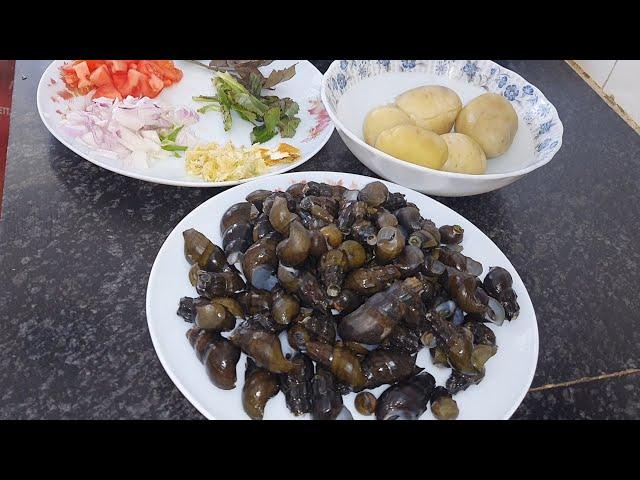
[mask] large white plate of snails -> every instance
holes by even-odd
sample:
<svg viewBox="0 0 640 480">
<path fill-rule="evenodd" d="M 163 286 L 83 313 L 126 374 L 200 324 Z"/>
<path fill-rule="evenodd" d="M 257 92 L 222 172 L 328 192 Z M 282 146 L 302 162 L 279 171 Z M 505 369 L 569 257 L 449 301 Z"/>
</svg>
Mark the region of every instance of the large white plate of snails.
<svg viewBox="0 0 640 480">
<path fill-rule="evenodd" d="M 208 419 L 508 419 L 522 401 L 533 379 L 538 355 L 538 332 L 534 308 L 519 274 L 498 247 L 467 219 L 429 197 L 400 186 L 363 176 L 334 172 L 299 172 L 257 180 L 231 188 L 203 203 L 184 218 L 167 237 L 152 266 L 147 292 L 146 309 L 149 330 L 157 355 L 170 378 L 189 401 Z"/>
</svg>

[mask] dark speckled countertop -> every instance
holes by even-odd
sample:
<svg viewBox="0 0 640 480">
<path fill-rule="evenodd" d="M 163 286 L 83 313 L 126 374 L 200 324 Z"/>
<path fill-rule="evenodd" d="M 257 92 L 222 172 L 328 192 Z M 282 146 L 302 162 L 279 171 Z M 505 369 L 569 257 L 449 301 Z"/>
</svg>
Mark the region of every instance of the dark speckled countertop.
<svg viewBox="0 0 640 480">
<path fill-rule="evenodd" d="M 144 183 L 106 171 L 78 157 L 51 136 L 40 120 L 34 100 L 38 81 L 48 61 L 20 61 L 16 66 L 7 171 L 0 235 L 0 419 L 61 418 L 100 419 L 132 418 L 195 419 L 203 418 L 178 391 L 164 371 L 152 348 L 145 317 L 145 293 L 150 268 L 157 252 L 169 232 L 192 209 L 220 191 L 216 189 L 188 189 Z M 436 198 L 476 224 L 502 249 L 520 273 L 536 309 L 540 334 L 540 355 L 532 389 L 514 415 L 515 419 L 640 419 L 640 297 L 637 292 L 640 263 L 640 137 L 562 61 L 502 61 L 540 88 L 556 107 L 564 124 L 564 145 L 551 163 L 498 192 L 467 198 Z M 332 170 L 376 176 L 359 163 L 335 134 L 321 152 L 299 169 L 304 170 Z M 330 62 L 315 62 L 323 72 Z"/>
</svg>

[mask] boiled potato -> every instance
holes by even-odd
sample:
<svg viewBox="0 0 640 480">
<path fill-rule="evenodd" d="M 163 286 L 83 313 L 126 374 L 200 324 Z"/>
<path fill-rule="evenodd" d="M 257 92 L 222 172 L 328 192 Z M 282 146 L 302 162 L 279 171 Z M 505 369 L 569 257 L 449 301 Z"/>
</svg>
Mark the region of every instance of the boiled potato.
<svg viewBox="0 0 640 480">
<path fill-rule="evenodd" d="M 462 107 L 462 103 L 460 97 L 452 90 L 443 86 L 431 85 L 433 86 L 424 86 L 410 90 L 400 95 L 396 100 L 396 105 L 410 117 L 418 126 L 434 132 L 438 134 L 442 134 L 450 132 L 454 124 L 456 118 Z"/>
<path fill-rule="evenodd" d="M 375 148 L 404 161 L 431 168 L 440 169 L 447 159 L 448 152 L 446 143 L 438 134 L 413 125 L 401 125 L 383 131 L 379 134 L 375 144 Z"/>
<path fill-rule="evenodd" d="M 379 134 L 383 131 L 396 126 L 406 124 L 410 125 L 414 123 L 408 115 L 398 108 L 392 105 L 388 105 L 375 108 L 367 114 L 364 122 L 363 129 L 364 138 L 366 143 L 373 146 Z"/>
<path fill-rule="evenodd" d="M 455 123 L 455 131 L 469 136 L 479 143 L 488 158 L 496 157 L 507 151 L 515 137 L 518 127 L 518 117 L 511 103 L 501 95 L 492 93 L 485 93 L 475 98 L 464 107 L 458 116 Z"/>
<path fill-rule="evenodd" d="M 446 161 L 442 168 L 445 171 L 470 174 L 481 174 L 486 171 L 487 163 L 486 156 L 480 145 L 470 137 L 464 134 L 458 133 L 449 133 L 441 136 L 446 143 L 448 148 L 448 156 Z"/>
</svg>

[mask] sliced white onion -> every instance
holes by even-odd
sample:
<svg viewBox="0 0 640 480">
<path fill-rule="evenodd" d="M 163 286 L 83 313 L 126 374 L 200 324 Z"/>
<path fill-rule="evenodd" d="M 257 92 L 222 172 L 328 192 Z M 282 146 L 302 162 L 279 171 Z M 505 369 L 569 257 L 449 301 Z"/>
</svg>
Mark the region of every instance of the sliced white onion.
<svg viewBox="0 0 640 480">
<path fill-rule="evenodd" d="M 126 164 L 140 168 L 148 168 L 149 160 L 170 157 L 174 153 L 163 150 L 158 130 L 163 129 L 171 129 L 181 125 L 186 127 L 195 123 L 200 119 L 197 112 L 185 107 L 160 106 L 147 97 L 137 98 L 129 96 L 123 100 L 113 100 L 106 98 L 94 98 L 89 103 L 81 102 L 71 102 L 62 124 L 64 134 L 77 140 L 103 156 L 123 159 Z M 182 129 L 176 139 L 180 145 L 192 146 L 199 141 L 196 137 Z"/>
</svg>

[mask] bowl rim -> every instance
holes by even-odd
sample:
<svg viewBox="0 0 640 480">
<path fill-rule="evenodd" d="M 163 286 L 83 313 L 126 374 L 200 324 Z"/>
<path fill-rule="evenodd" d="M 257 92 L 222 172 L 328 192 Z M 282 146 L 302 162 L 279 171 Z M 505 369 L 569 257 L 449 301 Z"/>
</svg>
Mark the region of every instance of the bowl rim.
<svg viewBox="0 0 640 480">
<path fill-rule="evenodd" d="M 531 165 L 514 171 L 503 173 L 479 174 L 468 174 L 438 170 L 428 167 L 416 165 L 392 156 L 367 144 L 349 129 L 345 127 L 335 113 L 331 104 L 328 100 L 326 92 L 330 72 L 339 67 L 341 60 L 334 60 L 323 75 L 320 92 L 321 94 L 321 99 L 330 118 L 338 132 L 344 134 L 357 144 L 375 155 L 377 155 L 384 159 L 407 168 L 412 171 L 424 173 L 426 171 L 437 176 L 452 178 L 477 179 L 487 179 L 487 180 L 519 177 L 539 168 L 550 162 L 562 146 L 564 129 L 563 124 L 555 107 L 535 85 L 527 81 L 520 75 L 489 60 L 489 61 L 501 69 L 528 83 L 538 89 L 543 100 L 547 102 L 551 109 L 552 116 L 557 119 L 557 124 L 560 130 L 559 135 L 559 140 L 555 150 L 548 158 L 539 160 Z"/>
</svg>

